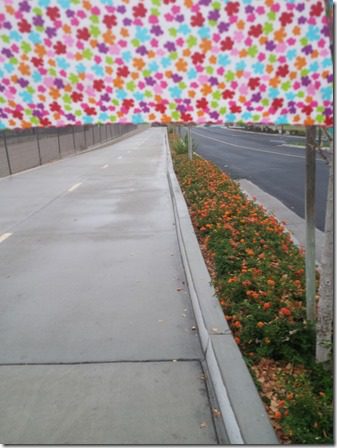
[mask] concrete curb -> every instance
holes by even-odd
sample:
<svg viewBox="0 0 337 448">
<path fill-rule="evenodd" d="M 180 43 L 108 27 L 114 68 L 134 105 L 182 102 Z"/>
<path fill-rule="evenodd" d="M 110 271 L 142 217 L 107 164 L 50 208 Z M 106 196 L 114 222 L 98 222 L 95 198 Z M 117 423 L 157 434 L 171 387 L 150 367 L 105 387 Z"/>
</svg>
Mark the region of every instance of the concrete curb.
<svg viewBox="0 0 337 448">
<path fill-rule="evenodd" d="M 178 241 L 189 290 L 201 340 L 202 347 L 209 371 L 211 381 L 215 391 L 230 444 L 274 445 L 279 443 L 251 376 L 224 317 L 223 312 L 211 284 L 211 280 L 200 249 L 189 215 L 188 209 L 174 171 L 166 132 L 164 136 L 164 143 L 167 153 L 167 175 L 174 211 Z"/>
<path fill-rule="evenodd" d="M 279 222 L 283 224 L 290 235 L 295 245 L 305 248 L 305 219 L 302 218 L 282 203 L 281 201 L 264 191 L 258 186 L 247 179 L 240 179 L 238 182 L 241 190 L 249 199 L 262 206 L 266 209 L 268 213 L 275 217 Z M 324 232 L 323 232 L 316 228 L 315 234 L 316 242 L 316 265 L 320 270 L 321 264 L 321 258 L 324 242 Z"/>
</svg>

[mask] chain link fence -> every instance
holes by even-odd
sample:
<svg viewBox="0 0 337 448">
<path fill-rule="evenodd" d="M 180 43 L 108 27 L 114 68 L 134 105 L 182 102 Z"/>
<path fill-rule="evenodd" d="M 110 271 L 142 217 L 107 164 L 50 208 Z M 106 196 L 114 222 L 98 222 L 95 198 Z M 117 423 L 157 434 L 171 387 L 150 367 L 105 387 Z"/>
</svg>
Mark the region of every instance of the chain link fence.
<svg viewBox="0 0 337 448">
<path fill-rule="evenodd" d="M 4 130 L 0 132 L 0 177 L 4 177 L 21 171 L 75 154 L 87 149 L 92 146 L 113 140 L 138 128 L 139 126 L 131 124 L 107 124 L 101 125 L 72 126 L 60 128 L 35 128 L 24 130 Z"/>
</svg>

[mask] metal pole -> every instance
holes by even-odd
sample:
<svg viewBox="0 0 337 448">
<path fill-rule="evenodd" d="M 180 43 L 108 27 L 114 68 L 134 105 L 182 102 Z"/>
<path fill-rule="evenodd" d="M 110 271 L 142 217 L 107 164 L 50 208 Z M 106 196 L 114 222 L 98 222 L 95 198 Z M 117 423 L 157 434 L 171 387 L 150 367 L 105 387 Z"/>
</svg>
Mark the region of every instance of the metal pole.
<svg viewBox="0 0 337 448">
<path fill-rule="evenodd" d="M 191 125 L 187 127 L 188 149 L 188 156 L 189 160 L 192 160 L 193 157 L 192 144 Z"/>
<path fill-rule="evenodd" d="M 306 183 L 305 206 L 306 228 L 306 250 L 305 254 L 306 298 L 307 321 L 315 322 L 316 308 L 315 297 L 316 293 L 315 276 L 315 194 L 315 168 L 316 161 L 315 146 L 316 126 L 308 126 L 306 129 Z"/>
<path fill-rule="evenodd" d="M 93 145 L 95 144 L 95 137 L 94 126 L 92 126 L 92 131 Z"/>
<path fill-rule="evenodd" d="M 38 128 L 34 128 L 36 136 L 37 146 L 38 150 L 39 164 L 42 165 L 41 151 L 39 137 Z"/>
<path fill-rule="evenodd" d="M 7 144 L 6 131 L 3 131 L 3 136 L 4 144 L 6 155 L 8 166 L 10 176 L 12 174 L 12 170 L 10 161 L 8 148 Z"/>
</svg>

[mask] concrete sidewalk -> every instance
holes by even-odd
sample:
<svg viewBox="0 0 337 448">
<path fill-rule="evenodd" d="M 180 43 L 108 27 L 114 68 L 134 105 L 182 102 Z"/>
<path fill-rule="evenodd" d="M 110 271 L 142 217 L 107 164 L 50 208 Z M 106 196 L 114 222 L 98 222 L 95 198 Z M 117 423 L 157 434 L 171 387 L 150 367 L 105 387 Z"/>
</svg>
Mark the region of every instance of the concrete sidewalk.
<svg viewBox="0 0 337 448">
<path fill-rule="evenodd" d="M 209 392 L 204 380 L 203 357 L 178 246 L 171 198 L 166 175 L 166 156 L 162 128 L 153 128 L 114 145 L 0 180 L 0 340 L 0 442 L 14 444 L 212 444 L 224 442 L 217 433 Z"/>
</svg>

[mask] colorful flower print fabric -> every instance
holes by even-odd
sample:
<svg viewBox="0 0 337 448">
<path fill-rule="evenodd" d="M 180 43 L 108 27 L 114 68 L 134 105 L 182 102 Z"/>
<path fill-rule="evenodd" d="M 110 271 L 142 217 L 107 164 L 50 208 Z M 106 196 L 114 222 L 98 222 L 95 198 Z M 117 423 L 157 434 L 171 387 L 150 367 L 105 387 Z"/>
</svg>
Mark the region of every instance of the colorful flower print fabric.
<svg viewBox="0 0 337 448">
<path fill-rule="evenodd" d="M 0 128 L 25 128 L 113 122 L 118 123 L 171 122 L 216 123 L 233 122 L 314 125 L 331 126 L 333 114 L 332 105 L 332 67 L 328 24 L 323 0 L 92 0 L 0 0 Z"/>
</svg>

